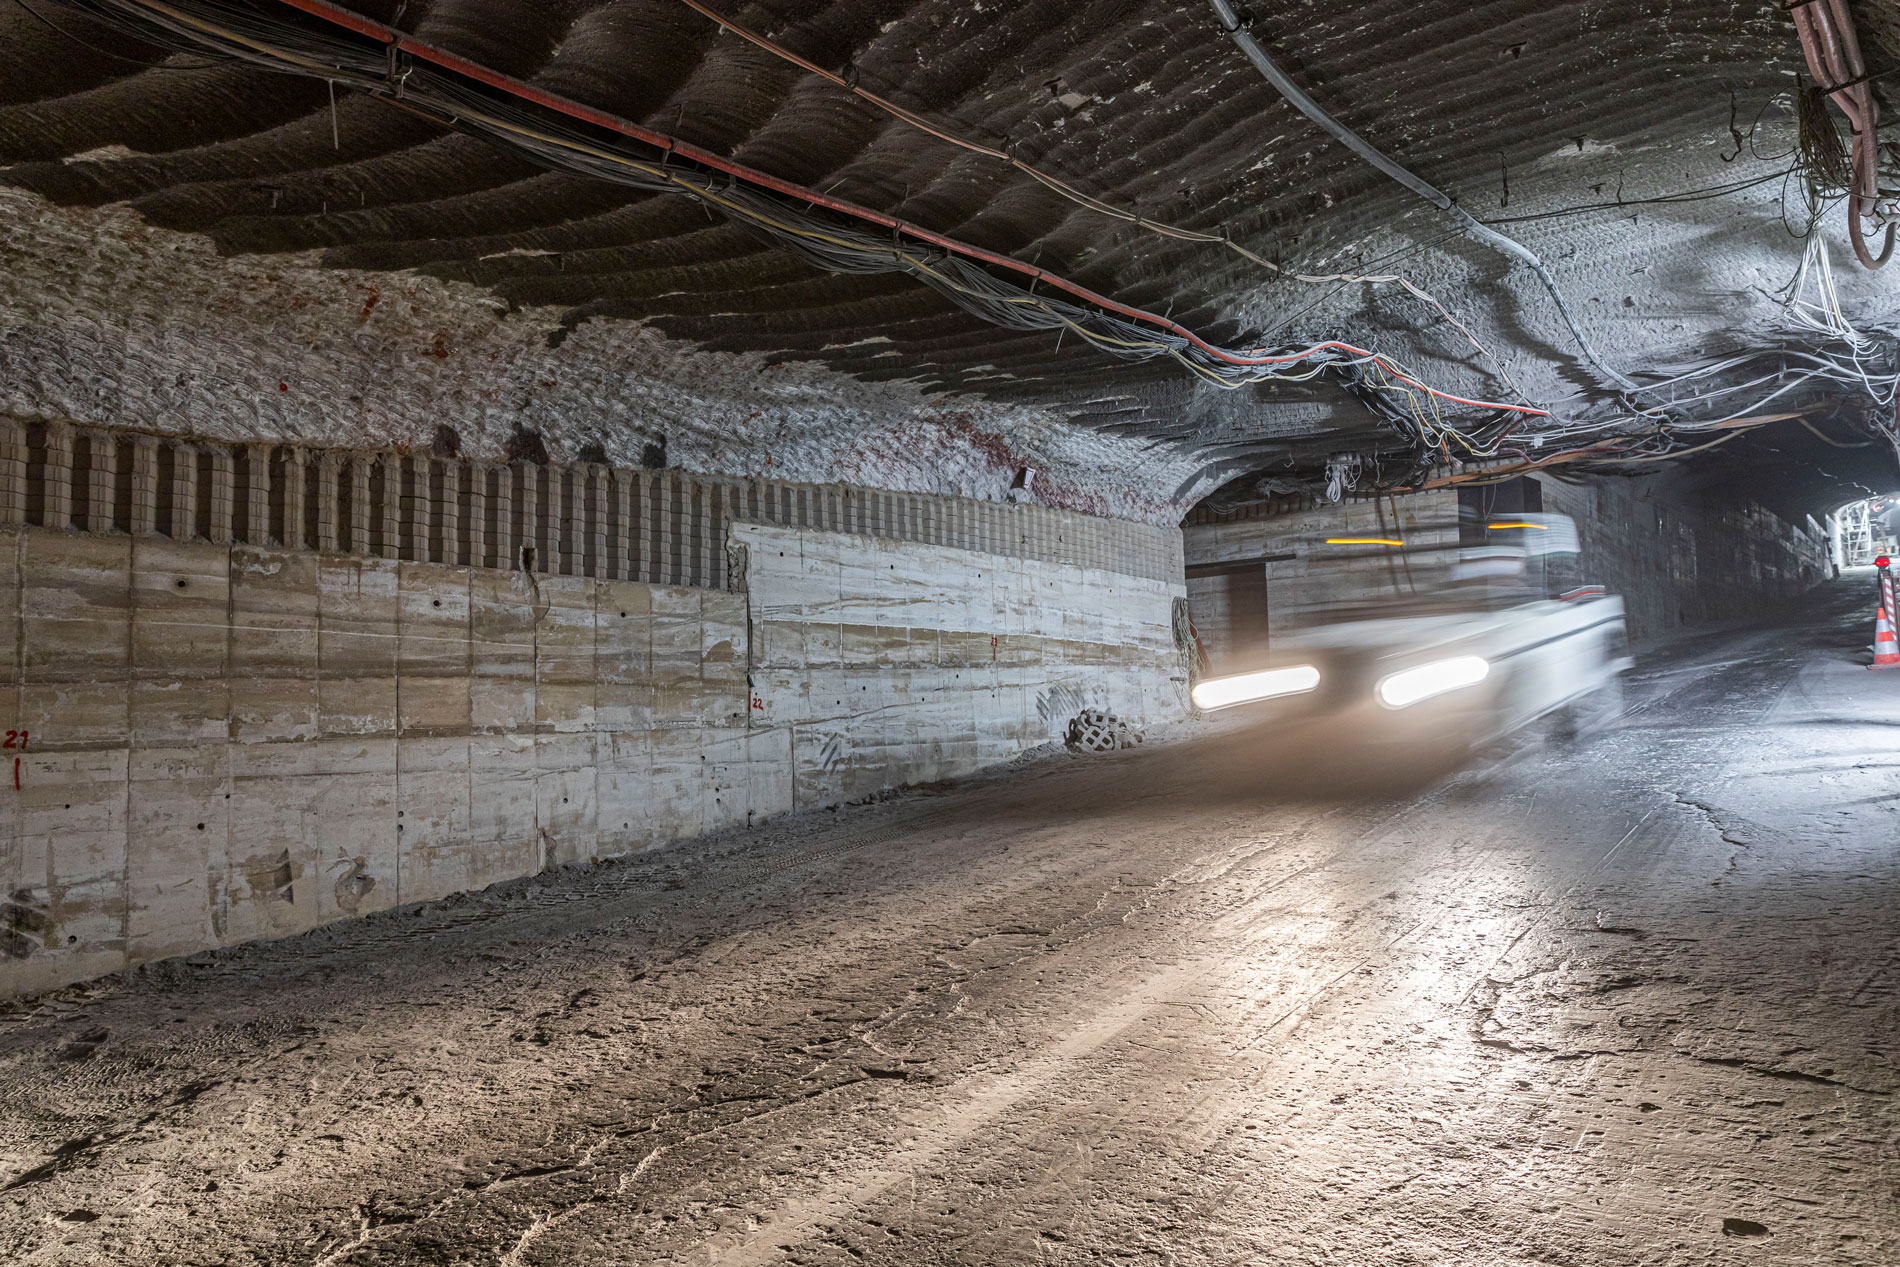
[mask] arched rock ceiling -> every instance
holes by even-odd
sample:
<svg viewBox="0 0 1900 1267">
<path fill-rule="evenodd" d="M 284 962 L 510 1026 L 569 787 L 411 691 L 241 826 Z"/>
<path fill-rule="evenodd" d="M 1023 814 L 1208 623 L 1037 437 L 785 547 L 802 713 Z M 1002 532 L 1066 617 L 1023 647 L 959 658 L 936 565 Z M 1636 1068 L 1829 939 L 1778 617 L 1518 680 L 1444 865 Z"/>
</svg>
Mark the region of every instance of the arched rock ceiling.
<svg viewBox="0 0 1900 1267">
<path fill-rule="evenodd" d="M 597 436 L 624 455 L 657 429 L 689 465 L 993 492 L 1013 464 L 1041 464 L 1075 504 L 1151 518 L 1247 466 L 1366 445 L 1379 430 L 1361 405 L 1325 381 L 1217 392 L 1167 362 L 1120 363 L 1076 342 L 990 327 L 904 277 L 823 274 L 684 201 L 547 171 L 377 101 L 306 79 L 150 49 L 51 0 L 30 1 L 63 35 L 14 2 L 0 5 L 0 169 L 4 404 L 10 410 L 227 434 L 408 442 L 449 420 L 491 448 L 516 424 L 546 430 L 557 450 Z M 1799 262 L 1778 179 L 1718 198 L 1659 204 L 1636 200 L 1781 172 L 1794 132 L 1784 97 L 1800 57 L 1789 20 L 1773 0 L 1576 3 L 1258 0 L 1252 30 L 1327 109 L 1483 218 L 1552 215 L 1508 226 L 1547 260 L 1607 359 L 1632 373 L 1773 338 L 1779 289 Z M 1204 3 L 1151 0 L 707 0 L 720 12 L 916 111 L 1145 215 L 1218 232 L 1304 271 L 1400 272 L 1453 308 L 1533 399 L 1552 401 L 1585 388 L 1571 341 L 1542 290 L 1295 114 L 1229 42 Z M 773 173 L 1051 270 L 1224 340 L 1348 338 L 1389 351 L 1447 390 L 1498 396 L 1500 378 L 1425 305 L 1391 286 L 1318 286 L 1281 279 L 1218 247 L 1168 240 L 1081 208 L 1001 164 L 956 150 L 738 38 L 678 0 L 353 0 L 352 8 L 479 62 Z M 1893 318 L 1885 277 L 1841 268 L 1846 303 L 1861 320 Z M 1891 6 L 1863 4 L 1871 37 L 1882 38 Z"/>
</svg>

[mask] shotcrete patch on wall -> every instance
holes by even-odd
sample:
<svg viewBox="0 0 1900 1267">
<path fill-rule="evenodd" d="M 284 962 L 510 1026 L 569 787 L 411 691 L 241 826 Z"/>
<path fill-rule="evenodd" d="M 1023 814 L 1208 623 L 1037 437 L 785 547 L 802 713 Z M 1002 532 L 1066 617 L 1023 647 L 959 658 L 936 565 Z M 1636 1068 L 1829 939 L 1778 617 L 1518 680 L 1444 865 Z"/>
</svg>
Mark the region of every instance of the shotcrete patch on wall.
<svg viewBox="0 0 1900 1267">
<path fill-rule="evenodd" d="M 637 465 L 646 446 L 663 434 L 668 462 L 693 471 L 1003 498 L 1020 467 L 1036 468 L 1033 496 L 1046 504 L 1148 523 L 1178 522 L 1201 464 L 1185 452 L 1071 427 L 1050 410 L 926 393 L 904 382 L 866 383 L 810 363 L 696 350 L 633 321 L 593 320 L 567 330 L 554 307 L 515 310 L 482 289 L 416 275 L 321 268 L 314 255 L 219 257 L 208 238 L 151 228 L 126 208 L 60 209 L 19 190 L 0 188 L 0 410 L 28 419 L 63 419 L 225 439 L 427 449 L 438 423 L 454 425 L 469 456 L 496 459 L 517 427 L 540 432 L 557 461 L 596 441 L 613 465 Z"/>
</svg>

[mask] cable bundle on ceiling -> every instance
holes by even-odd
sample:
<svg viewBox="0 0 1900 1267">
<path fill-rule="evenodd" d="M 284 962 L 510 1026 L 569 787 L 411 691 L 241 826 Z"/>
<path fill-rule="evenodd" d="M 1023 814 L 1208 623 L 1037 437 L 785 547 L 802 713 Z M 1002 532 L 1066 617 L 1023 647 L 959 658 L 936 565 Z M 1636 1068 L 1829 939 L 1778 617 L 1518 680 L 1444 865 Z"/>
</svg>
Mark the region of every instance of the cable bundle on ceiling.
<svg viewBox="0 0 1900 1267">
<path fill-rule="evenodd" d="M 1894 251 L 1896 224 L 1885 216 L 1884 242 L 1877 256 L 1866 244 L 1863 219 L 1876 211 L 1879 198 L 1877 134 L 1879 111 L 1846 0 L 1800 0 L 1790 8 L 1809 70 L 1818 88 L 1844 112 L 1852 130 L 1849 170 L 1839 172 L 1838 140 L 1813 135 L 1821 130 L 1811 120 L 1804 129 L 1803 147 L 1808 153 L 1810 168 L 1822 181 L 1846 185 L 1849 234 L 1857 256 L 1865 267 L 1875 270 L 1885 265 Z"/>
<path fill-rule="evenodd" d="M 497 73 L 323 0 L 281 0 L 275 13 L 230 0 L 66 0 L 161 46 L 215 52 L 266 67 L 345 84 L 554 168 L 645 191 L 691 197 L 818 268 L 842 274 L 905 273 L 933 289 L 963 310 L 1001 327 L 1072 337 L 1122 359 L 1169 358 L 1220 389 L 1332 373 L 1400 435 L 1412 454 L 1408 479 L 1416 482 L 1430 464 L 1563 449 L 1538 463 L 1666 455 L 1686 442 L 1678 433 L 1759 425 L 1757 419 L 1729 417 L 1685 426 L 1664 404 L 1606 418 L 1564 419 L 1537 405 L 1470 399 L 1433 388 L 1385 354 L 1336 339 L 1276 348 L 1235 349 L 1218 346 L 1169 318 L 1122 304 L 1050 272 L 772 176 L 640 125 Z M 1003 279 L 998 272 L 1029 278 L 1027 286 Z"/>
<path fill-rule="evenodd" d="M 1471 399 L 1431 387 L 1388 355 L 1338 340 L 1278 348 L 1232 349 L 1216 345 L 1167 317 L 1126 306 L 1049 272 L 748 169 L 645 127 L 543 93 L 320 0 L 288 0 L 281 19 L 226 0 L 67 0 L 156 44 L 224 54 L 275 69 L 349 85 L 509 149 L 543 165 L 651 192 L 688 195 L 822 269 L 838 273 L 907 273 L 974 315 L 1001 327 L 1073 337 L 1122 359 L 1170 358 L 1212 385 L 1228 390 L 1268 380 L 1304 381 L 1327 371 L 1339 376 L 1378 413 L 1418 441 L 1475 452 L 1513 416 L 1546 416 L 1535 405 Z M 1436 415 L 1439 404 L 1489 415 L 1453 427 Z M 887 229 L 876 235 L 817 214 L 819 207 Z M 1028 287 L 1005 281 L 982 265 L 1028 274 Z M 1040 285 L 1084 302 L 1037 292 Z M 326 19 L 328 29 L 305 20 L 306 13 Z"/>
</svg>

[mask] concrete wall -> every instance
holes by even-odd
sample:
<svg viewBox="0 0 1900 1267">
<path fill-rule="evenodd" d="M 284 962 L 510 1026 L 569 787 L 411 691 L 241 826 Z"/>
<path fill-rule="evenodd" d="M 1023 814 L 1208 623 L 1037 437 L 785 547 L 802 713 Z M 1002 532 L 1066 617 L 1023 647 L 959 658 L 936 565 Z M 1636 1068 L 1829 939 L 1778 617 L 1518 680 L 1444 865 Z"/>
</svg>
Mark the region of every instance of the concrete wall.
<svg viewBox="0 0 1900 1267">
<path fill-rule="evenodd" d="M 817 485 L 588 463 L 484 462 L 462 456 L 195 441 L 64 423 L 25 423 L 0 415 L 0 524 L 187 540 L 283 546 L 368 557 L 513 569 L 528 560 L 535 572 L 717 588 L 727 585 L 729 526 L 740 520 L 858 533 L 1173 579 L 1181 574 L 1179 532 L 1038 505 L 833 484 Z"/>
<path fill-rule="evenodd" d="M 0 708 L 0 777 L 15 785 L 0 808 L 0 995 L 38 990 L 166 956 L 308 929 L 332 920 L 475 888 L 558 864 L 618 854 L 911 781 L 951 778 L 1050 738 L 1080 706 L 1101 704 L 1149 721 L 1180 714 L 1183 686 L 1169 618 L 1180 583 L 1089 565 L 867 535 L 734 521 L 719 589 L 28 526 L 0 530 Z M 1143 528 L 1131 568 L 1178 555 L 1178 533 Z M 972 529 L 984 518 L 974 504 L 960 518 Z"/>
<path fill-rule="evenodd" d="M 1696 623 L 1742 617 L 1769 605 L 1793 600 L 1829 575 L 1826 534 L 1812 520 L 1794 525 L 1759 505 L 1726 499 L 1713 492 L 1675 496 L 1666 480 L 1609 479 L 1580 484 L 1544 483 L 1545 509 L 1572 516 L 1579 524 L 1584 578 L 1625 596 L 1632 638 L 1650 637 Z"/>
<path fill-rule="evenodd" d="M 1102 707 L 1132 719 L 1158 720 L 1181 715 L 1185 691 L 1184 667 L 1172 635 L 1172 602 L 1184 593 L 1180 584 L 1101 569 L 1002 557 L 967 550 L 760 525 L 737 525 L 732 535 L 747 553 L 753 727 L 790 736 L 796 806 L 831 803 L 904 782 L 924 782 L 966 773 L 1062 735 L 1070 718 L 1084 707 Z"/>
<path fill-rule="evenodd" d="M 1666 476 L 1635 479 L 1608 478 L 1577 484 L 1539 481 L 1544 510 L 1571 516 L 1580 527 L 1579 581 L 1600 584 L 1625 598 L 1632 638 L 1649 637 L 1694 623 L 1740 616 L 1797 596 L 1827 575 L 1825 534 L 1813 523 L 1791 524 L 1758 505 L 1726 500 L 1713 493 L 1677 494 Z M 1237 628 L 1229 615 L 1238 581 L 1232 571 L 1206 575 L 1222 565 L 1260 559 L 1267 585 L 1267 637 L 1285 631 L 1298 609 L 1324 603 L 1355 603 L 1407 590 L 1407 565 L 1380 548 L 1326 547 L 1326 537 L 1375 537 L 1392 531 L 1412 545 L 1456 541 L 1458 498 L 1453 488 L 1393 498 L 1320 504 L 1292 500 L 1228 519 L 1192 515 L 1184 530 L 1189 607 L 1215 666 L 1257 644 L 1261 630 Z"/>
</svg>

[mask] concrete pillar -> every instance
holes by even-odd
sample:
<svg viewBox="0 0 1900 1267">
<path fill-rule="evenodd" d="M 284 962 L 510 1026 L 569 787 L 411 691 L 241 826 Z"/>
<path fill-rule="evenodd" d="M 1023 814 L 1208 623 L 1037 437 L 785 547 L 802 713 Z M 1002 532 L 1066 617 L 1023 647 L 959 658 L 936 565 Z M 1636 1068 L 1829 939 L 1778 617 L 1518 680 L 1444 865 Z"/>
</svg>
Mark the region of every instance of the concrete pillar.
<svg viewBox="0 0 1900 1267">
<path fill-rule="evenodd" d="M 418 488 L 414 462 L 402 454 L 388 454 L 383 457 L 386 516 L 386 524 L 393 526 L 393 533 L 385 530 L 386 558 L 427 561 L 426 530 L 426 489 Z"/>
<path fill-rule="evenodd" d="M 288 548 L 303 549 L 307 547 L 306 530 L 306 491 L 305 454 L 300 449 L 290 447 L 285 449 L 281 475 L 283 482 L 283 530 L 281 544 Z"/>
<path fill-rule="evenodd" d="M 727 587 L 727 561 L 725 547 L 732 506 L 738 491 L 738 485 L 727 481 L 721 481 L 712 485 L 710 490 L 707 522 L 708 532 L 708 586 L 721 590 Z"/>
<path fill-rule="evenodd" d="M 44 526 L 61 530 L 72 527 L 72 486 L 73 454 L 71 429 L 63 424 L 50 423 L 45 426 L 45 461 L 43 519 Z"/>
<path fill-rule="evenodd" d="M 427 560 L 426 544 L 418 551 L 418 504 L 420 497 L 415 485 L 414 464 L 406 456 L 392 453 L 383 456 L 385 500 L 385 556 L 392 559 Z"/>
<path fill-rule="evenodd" d="M 746 492 L 745 485 L 738 481 L 727 481 L 720 485 L 720 496 L 714 522 L 715 537 L 714 544 L 716 575 L 721 578 L 720 585 L 724 584 L 728 567 L 727 548 L 730 538 L 732 524 L 742 516 Z"/>
<path fill-rule="evenodd" d="M 610 579 L 624 580 L 633 579 L 631 545 L 635 535 L 632 517 L 635 500 L 632 494 L 628 472 L 614 468 L 609 470 L 607 495 L 610 502 L 610 517 L 612 522 L 606 576 Z"/>
<path fill-rule="evenodd" d="M 609 507 L 607 482 L 604 468 L 590 464 L 586 469 L 587 495 L 584 500 L 587 507 L 590 533 L 591 566 L 586 573 L 597 578 L 609 576 L 608 561 L 608 539 Z"/>
<path fill-rule="evenodd" d="M 231 545 L 233 538 L 234 501 L 234 465 L 231 451 L 219 445 L 207 450 L 211 465 L 210 486 L 204 491 L 208 498 L 210 517 L 208 539 L 216 545 Z"/>
<path fill-rule="evenodd" d="M 465 518 L 468 541 L 467 562 L 472 567 L 487 567 L 487 521 L 489 468 L 481 464 L 469 463 L 464 478 L 468 482 L 469 500 Z"/>
<path fill-rule="evenodd" d="M 497 567 L 511 570 L 520 567 L 520 545 L 514 529 L 514 486 L 515 468 L 510 464 L 497 468 L 495 507 L 496 539 L 495 544 Z"/>
<path fill-rule="evenodd" d="M 370 458 L 364 454 L 352 454 L 350 461 L 351 516 L 349 549 L 351 553 L 360 556 L 367 556 L 369 552 L 369 525 L 371 521 L 370 490 Z"/>
<path fill-rule="evenodd" d="M 402 489 L 402 460 L 394 454 L 380 456 L 382 495 L 380 513 L 382 546 L 380 556 L 387 559 L 401 559 L 403 538 Z"/>
<path fill-rule="evenodd" d="M 135 536 L 153 536 L 157 530 L 158 477 L 158 444 L 155 438 L 136 434 L 132 439 L 131 497 L 129 531 Z"/>
<path fill-rule="evenodd" d="M 493 513 L 495 526 L 492 547 L 498 569 L 518 568 L 520 543 L 516 526 L 517 513 L 516 469 L 509 463 L 495 468 L 496 481 Z"/>
<path fill-rule="evenodd" d="M 268 545 L 271 539 L 269 514 L 271 482 L 270 444 L 252 444 L 244 447 L 247 466 L 247 498 L 246 515 L 248 544 Z"/>
<path fill-rule="evenodd" d="M 317 532 L 316 549 L 326 552 L 336 552 L 339 548 L 340 497 L 338 479 L 337 460 L 333 452 L 323 451 L 317 455 Z"/>
<path fill-rule="evenodd" d="M 443 553 L 441 561 L 451 565 L 460 565 L 463 561 L 461 543 L 461 510 L 460 501 L 463 463 L 455 460 L 444 460 L 443 467 L 440 518 L 440 529 Z"/>
<path fill-rule="evenodd" d="M 542 469 L 532 463 L 523 463 L 518 468 L 520 475 L 520 529 L 516 546 L 514 566 L 520 567 L 522 549 L 533 548 L 534 570 L 545 571 L 547 550 L 543 535 L 540 507 L 540 488 Z"/>
<path fill-rule="evenodd" d="M 551 575 L 566 575 L 571 573 L 570 557 L 575 543 L 571 522 L 572 512 L 567 487 L 567 470 L 549 465 L 541 474 L 547 488 L 547 509 L 548 565 L 545 570 Z"/>
<path fill-rule="evenodd" d="M 702 585 L 705 562 L 704 541 L 707 534 L 705 499 L 707 491 L 699 481 L 688 478 L 682 481 L 682 521 L 681 530 L 684 552 L 682 582 L 688 585 Z"/>
<path fill-rule="evenodd" d="M 628 579 L 628 567 L 631 557 L 629 547 L 632 525 L 631 513 L 633 501 L 627 472 L 613 469 L 610 473 L 609 495 L 611 502 L 611 518 L 613 526 L 605 574 L 610 579 Z"/>
<path fill-rule="evenodd" d="M 103 533 L 112 531 L 114 524 L 114 504 L 116 497 L 116 443 L 109 433 L 89 429 L 81 433 L 87 439 L 89 458 L 86 477 L 87 487 L 86 513 L 81 527 L 88 532 Z"/>
<path fill-rule="evenodd" d="M 26 522 L 26 447 L 25 428 L 14 420 L 0 418 L 0 524 L 20 525 Z"/>
<path fill-rule="evenodd" d="M 405 469 L 405 486 L 408 491 L 404 504 L 410 558 L 418 562 L 439 562 L 435 544 L 439 523 L 434 481 L 436 461 L 430 456 L 406 456 L 401 459 Z"/>
<path fill-rule="evenodd" d="M 182 542 L 189 542 L 197 538 L 197 514 L 200 493 L 199 480 L 198 451 L 194 446 L 178 445 L 173 448 L 171 539 Z"/>
<path fill-rule="evenodd" d="M 660 472 L 655 478 L 657 486 L 660 521 L 658 536 L 658 567 L 657 582 L 663 584 L 678 584 L 677 534 L 674 524 L 674 515 L 677 499 L 673 480 L 667 472 Z"/>
<path fill-rule="evenodd" d="M 523 469 L 522 499 L 523 503 L 523 545 L 533 547 L 536 570 L 546 573 L 550 570 L 549 558 L 554 552 L 555 532 L 550 528 L 549 518 L 558 508 L 558 498 L 550 494 L 548 468 L 528 463 Z"/>
<path fill-rule="evenodd" d="M 571 543 L 566 519 L 571 511 L 566 487 L 564 469 L 550 464 L 539 469 L 538 476 L 545 500 L 541 526 L 545 539 L 546 572 L 550 575 L 565 575 L 567 558 Z"/>
<path fill-rule="evenodd" d="M 703 569 L 700 584 L 714 588 L 719 588 L 718 577 L 723 568 L 719 565 L 717 543 L 718 508 L 723 498 L 723 484 L 712 481 L 701 481 L 701 508 L 696 517 L 701 539 Z"/>
<path fill-rule="evenodd" d="M 410 458 L 414 470 L 413 481 L 415 495 L 417 547 L 416 554 L 417 560 L 443 563 L 451 562 L 454 546 L 447 530 L 448 465 L 431 457 Z M 442 468 L 441 492 L 438 496 L 436 478 L 438 465 Z"/>
</svg>

